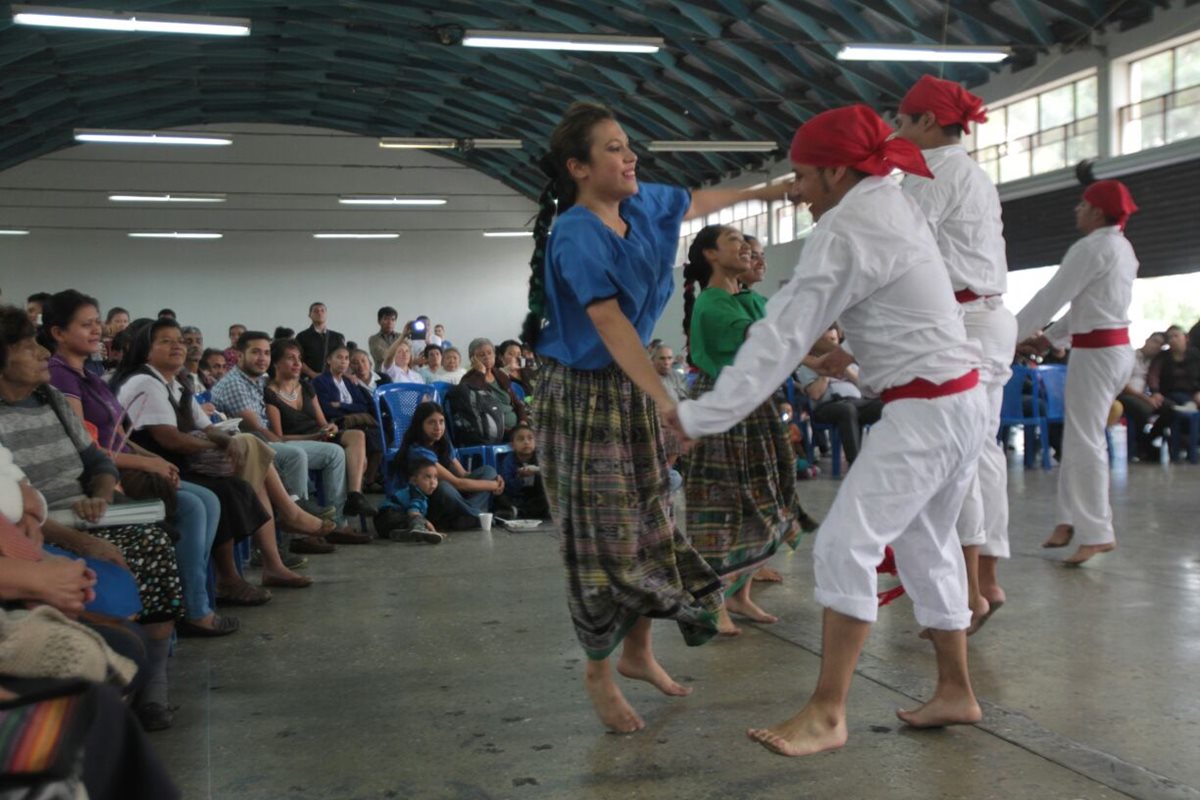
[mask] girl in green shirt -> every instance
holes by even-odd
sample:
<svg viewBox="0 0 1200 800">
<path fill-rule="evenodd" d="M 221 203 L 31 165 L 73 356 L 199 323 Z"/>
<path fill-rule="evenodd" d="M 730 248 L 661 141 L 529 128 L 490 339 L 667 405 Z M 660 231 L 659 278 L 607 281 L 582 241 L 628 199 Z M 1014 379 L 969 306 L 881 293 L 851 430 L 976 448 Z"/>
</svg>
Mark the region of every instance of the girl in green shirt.
<svg viewBox="0 0 1200 800">
<path fill-rule="evenodd" d="M 718 621 L 718 632 L 732 636 L 741 632 L 728 615 L 734 613 L 764 624 L 779 620 L 756 605 L 750 598 L 751 578 L 784 541 L 794 546 L 800 531 L 795 489 L 795 460 L 775 401 L 769 400 L 747 418 L 723 434 L 703 439 L 688 455 L 685 467 L 686 531 L 696 551 L 709 562 L 725 584 L 726 601 Z M 715 225 L 701 229 L 690 249 L 685 267 L 685 326 L 691 363 L 700 371 L 692 390 L 696 398 L 712 388 L 722 368 L 732 362 L 751 324 L 762 317 L 762 309 L 740 299 L 740 282 L 750 268 L 750 247 L 736 228 Z M 697 283 L 703 290 L 695 297 Z"/>
</svg>

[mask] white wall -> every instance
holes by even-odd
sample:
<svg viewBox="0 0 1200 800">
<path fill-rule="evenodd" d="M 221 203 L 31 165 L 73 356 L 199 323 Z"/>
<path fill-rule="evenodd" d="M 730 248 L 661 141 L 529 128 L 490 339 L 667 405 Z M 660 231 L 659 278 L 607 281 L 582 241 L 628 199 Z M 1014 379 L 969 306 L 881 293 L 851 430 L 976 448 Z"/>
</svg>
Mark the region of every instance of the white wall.
<svg viewBox="0 0 1200 800">
<path fill-rule="evenodd" d="M 483 238 L 484 228 L 524 228 L 535 210 L 533 202 L 478 172 L 426 152 L 380 150 L 375 140 L 310 129 L 255 125 L 209 126 L 215 130 L 242 132 L 230 148 L 161 148 L 88 145 L 71 148 L 0 172 L 0 227 L 30 228 L 30 236 L 0 236 L 0 285 L 4 302 L 22 304 L 29 293 L 75 288 L 97 296 L 104 308 L 119 304 L 138 316 L 153 316 L 162 306 L 175 309 L 181 322 L 200 326 L 208 344 L 223 344 L 228 325 L 238 322 L 270 331 L 278 324 L 298 329 L 308 326 L 307 307 L 315 299 L 328 304 L 330 326 L 362 344 L 375 329 L 376 309 L 384 304 L 397 308 L 403 321 L 423 313 L 446 325 L 449 338 L 460 345 L 481 334 L 497 339 L 516 335 L 524 318 L 531 240 Z M 338 194 L 444 195 L 450 202 L 437 210 L 362 209 L 337 205 Z M 116 204 L 106 199 L 112 191 L 225 192 L 228 202 L 211 206 Z M 225 239 L 190 241 L 130 239 L 128 230 L 221 230 Z M 313 240 L 312 232 L 349 229 L 399 231 L 400 239 L 379 241 Z"/>
</svg>

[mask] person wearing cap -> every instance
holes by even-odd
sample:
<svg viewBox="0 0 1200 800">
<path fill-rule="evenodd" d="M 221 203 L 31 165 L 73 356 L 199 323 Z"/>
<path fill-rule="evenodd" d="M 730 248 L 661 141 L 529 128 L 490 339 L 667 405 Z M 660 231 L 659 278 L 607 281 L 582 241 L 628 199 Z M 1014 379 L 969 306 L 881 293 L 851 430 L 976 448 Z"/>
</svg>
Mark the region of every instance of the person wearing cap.
<svg viewBox="0 0 1200 800">
<path fill-rule="evenodd" d="M 895 169 L 930 177 L 918 147 L 900 138 L 868 106 L 856 105 L 820 113 L 798 129 L 789 152 L 795 173 L 792 201 L 808 203 L 818 225 L 805 244 L 793 278 L 768 301 L 765 318 L 752 325 L 732 364 L 725 366 L 711 391 L 699 400 L 685 401 L 666 417 L 679 436 L 691 438 L 723 432 L 762 403 L 814 347 L 820 371 L 839 375 L 850 363 L 845 352 L 821 337 L 835 319 L 842 323 L 865 387 L 881 396 L 886 406 L 815 537 L 816 600 L 825 608 L 821 674 L 811 699 L 796 716 L 771 728 L 747 730 L 749 737 L 781 755 L 799 756 L 840 747 L 847 741 L 846 703 L 854 668 L 878 608 L 876 570 L 890 544 L 920 625 L 929 629 L 937 656 L 938 684 L 931 701 L 912 711 L 898 711 L 901 720 L 917 728 L 976 723 L 982 716 L 967 674 L 966 630 L 971 622 L 964 561 L 954 526 L 977 467 L 988 415 L 987 400 L 979 386 L 980 347 L 969 340 L 937 245 L 918 206 L 887 176 Z"/>
<path fill-rule="evenodd" d="M 1016 341 L 1016 317 L 1004 306 L 1002 297 L 1007 288 L 1007 261 L 999 196 L 994 184 L 959 141 L 972 125 L 988 121 L 982 100 L 955 82 L 924 75 L 909 91 L 900 104 L 897 135 L 919 146 L 935 180 L 911 174 L 904 177 L 902 188 L 923 210 L 948 271 L 955 298 L 963 310 L 967 336 L 979 343 L 984 355 L 979 377 L 989 400 L 989 413 L 978 471 L 958 519 L 957 528 L 967 566 L 973 632 L 1005 602 L 1006 596 L 997 579 L 998 560 L 1009 557 L 1008 527 L 1007 458 L 993 433 L 998 429 L 1004 388 L 1011 375 L 1011 363 Z"/>
<path fill-rule="evenodd" d="M 1016 314 L 1022 352 L 1041 352 L 1070 344 L 1072 350 L 1066 383 L 1063 446 L 1057 493 L 1057 525 L 1042 547 L 1061 548 L 1077 540 L 1078 550 L 1063 563 L 1077 567 L 1097 554 L 1115 549 L 1116 543 L 1109 497 L 1109 479 L 1105 429 L 1112 400 L 1120 394 L 1134 361 L 1128 331 L 1132 287 L 1140 266 L 1132 246 L 1123 234 L 1126 223 L 1137 207 L 1125 184 L 1115 180 L 1104 180 L 1089 184 L 1075 210 L 1076 228 L 1085 235 L 1069 248 L 1053 278 Z M 1071 309 L 1045 333 L 1040 332 L 1068 302 Z"/>
</svg>

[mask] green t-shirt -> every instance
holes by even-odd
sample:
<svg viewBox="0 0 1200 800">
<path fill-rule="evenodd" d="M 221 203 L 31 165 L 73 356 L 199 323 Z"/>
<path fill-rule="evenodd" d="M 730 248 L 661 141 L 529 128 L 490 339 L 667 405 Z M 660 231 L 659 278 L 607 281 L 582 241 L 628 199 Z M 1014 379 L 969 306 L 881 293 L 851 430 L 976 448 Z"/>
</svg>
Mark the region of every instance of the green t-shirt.
<svg viewBox="0 0 1200 800">
<path fill-rule="evenodd" d="M 719 288 L 707 288 L 697 297 L 692 313 L 689 344 L 692 363 L 709 376 L 715 379 L 723 367 L 732 363 L 737 352 L 744 340 L 749 326 L 762 317 L 762 313 L 754 308 L 740 295 L 732 295 Z"/>
<path fill-rule="evenodd" d="M 749 289 L 744 289 L 735 296 L 749 311 L 752 316 L 756 321 L 766 316 L 766 307 L 767 299 L 763 296 Z"/>
</svg>

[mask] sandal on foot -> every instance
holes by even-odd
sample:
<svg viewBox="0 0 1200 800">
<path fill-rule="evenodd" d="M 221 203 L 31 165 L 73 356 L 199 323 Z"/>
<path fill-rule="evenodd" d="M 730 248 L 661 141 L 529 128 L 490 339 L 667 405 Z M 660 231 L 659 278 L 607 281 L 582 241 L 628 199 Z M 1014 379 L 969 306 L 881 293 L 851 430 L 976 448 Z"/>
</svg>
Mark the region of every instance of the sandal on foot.
<svg viewBox="0 0 1200 800">
<path fill-rule="evenodd" d="M 176 631 L 181 638 L 213 638 L 232 634 L 240 629 L 240 623 L 238 619 L 214 614 L 211 627 L 207 627 L 196 624 L 188 620 L 183 620 L 176 623 Z"/>
<path fill-rule="evenodd" d="M 262 606 L 271 600 L 271 593 L 246 582 L 241 582 L 234 591 L 224 593 L 218 592 L 215 602 L 219 605 L 248 606 Z"/>
</svg>

